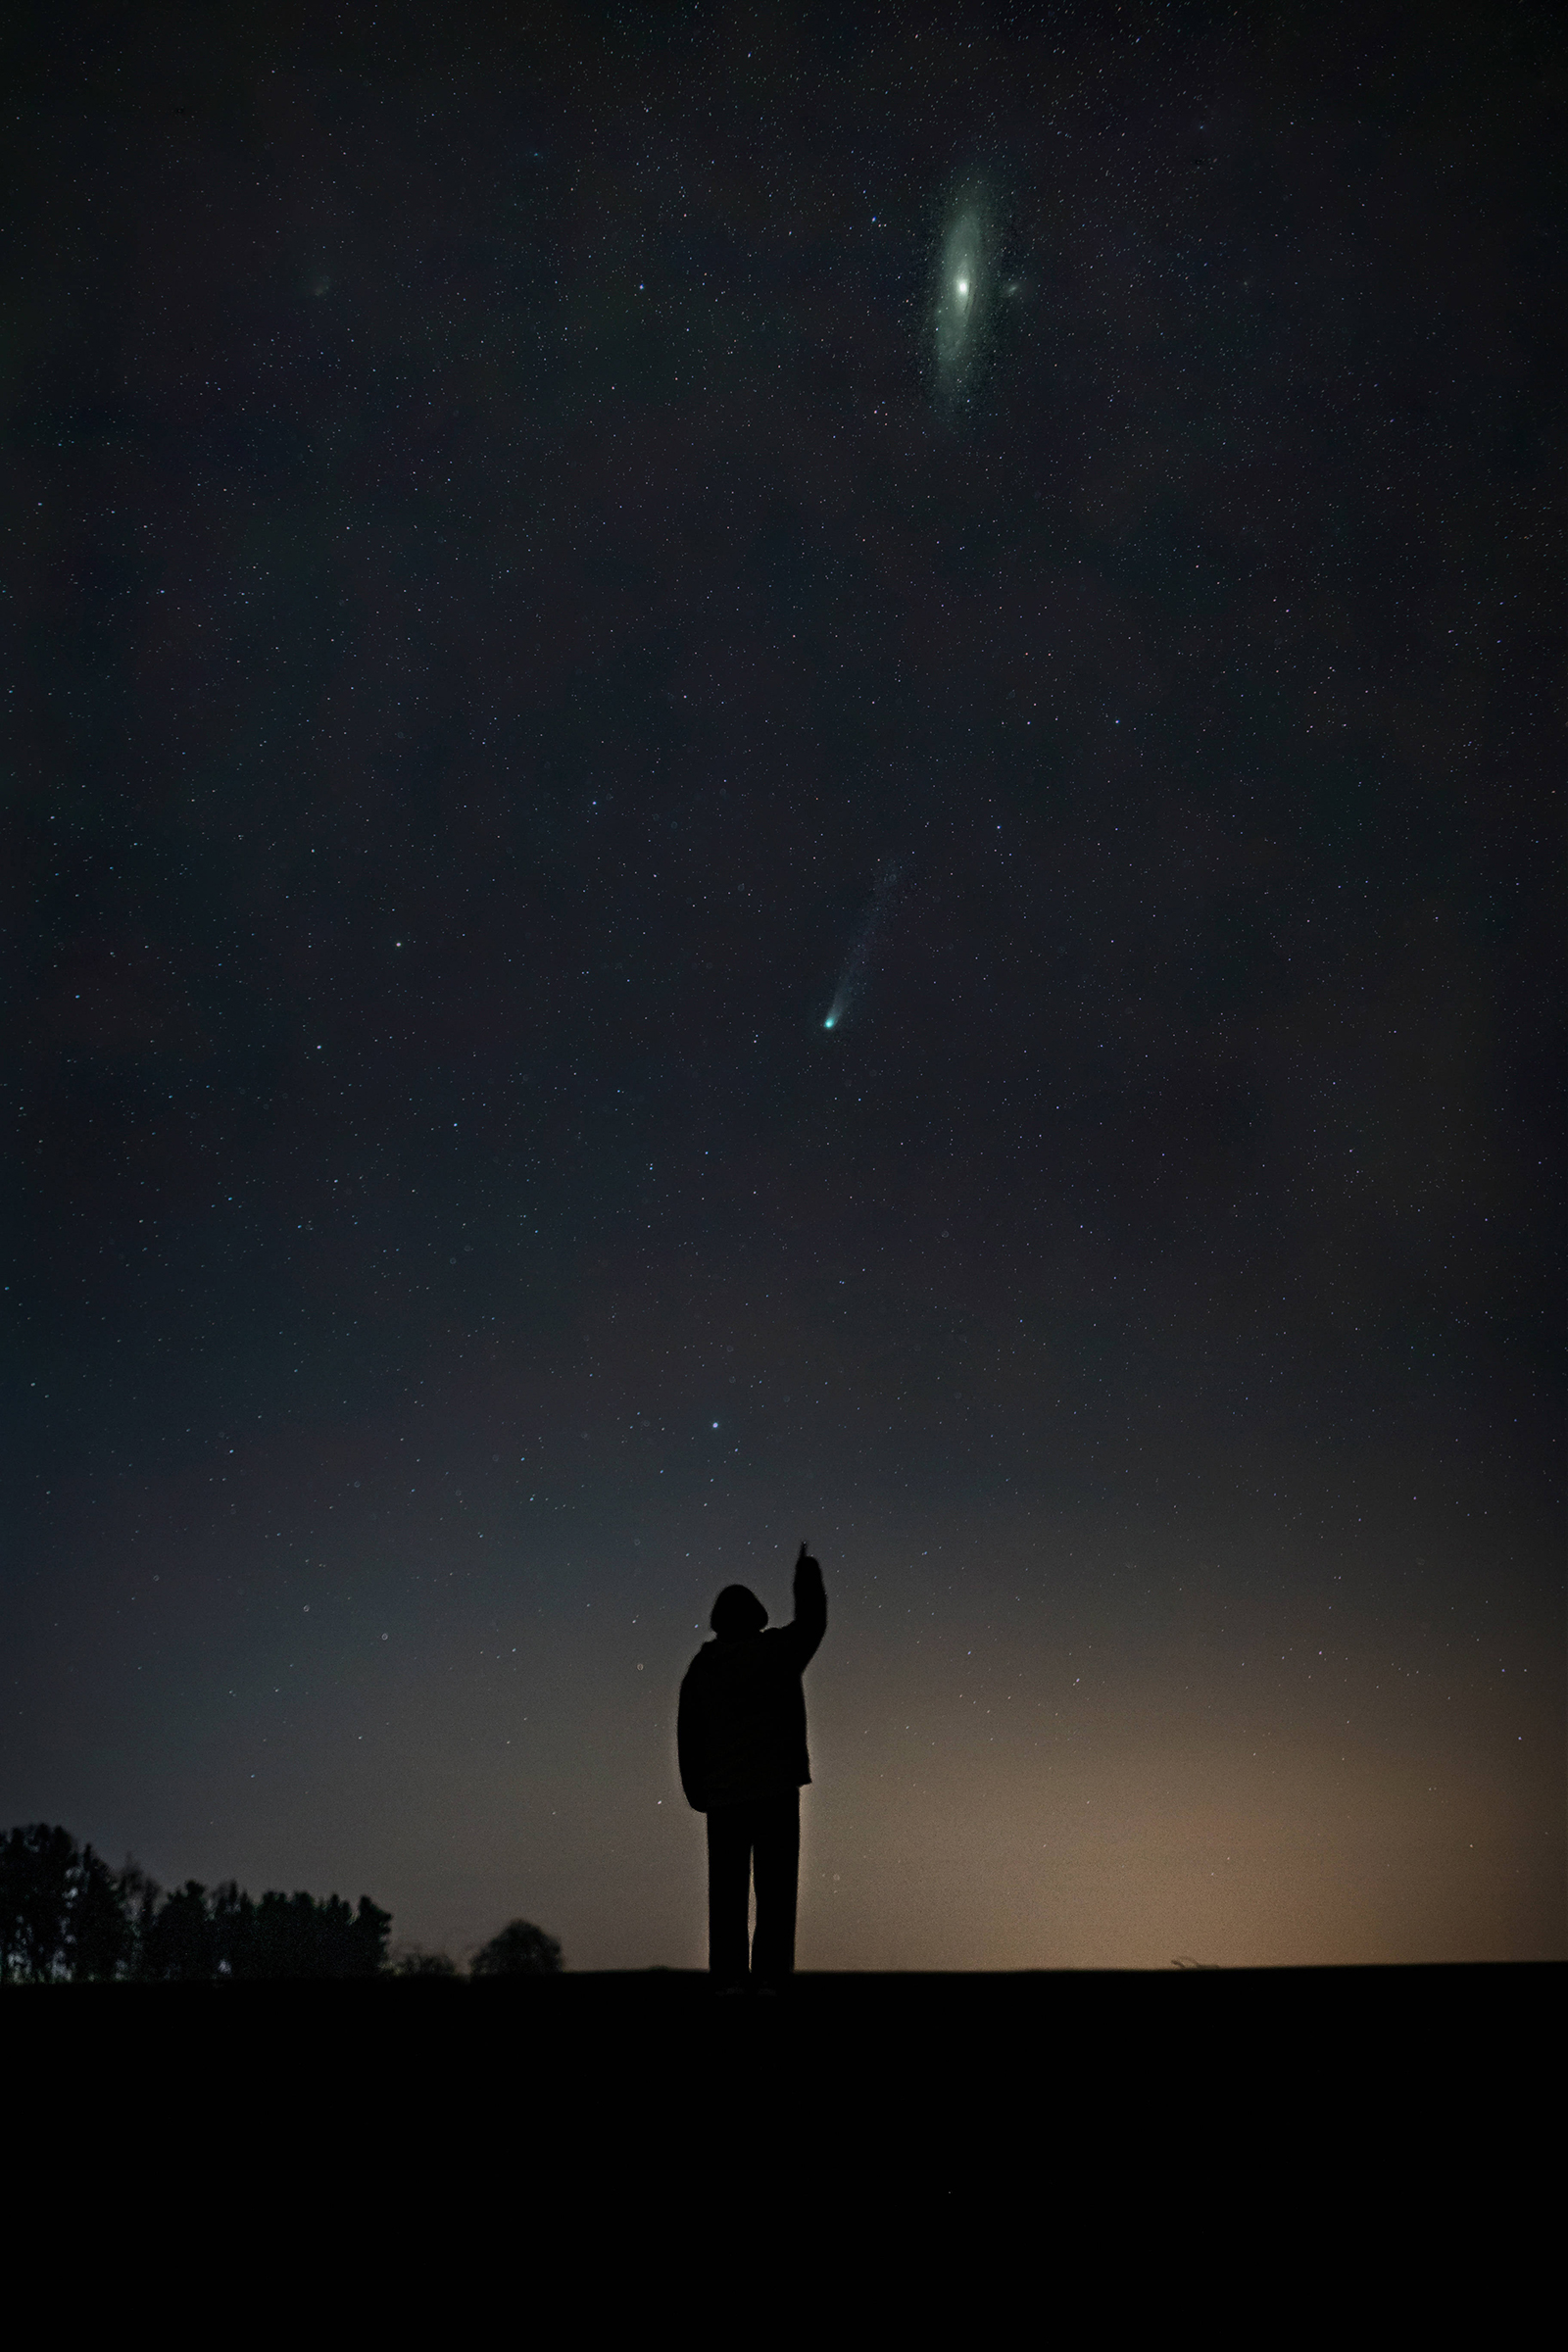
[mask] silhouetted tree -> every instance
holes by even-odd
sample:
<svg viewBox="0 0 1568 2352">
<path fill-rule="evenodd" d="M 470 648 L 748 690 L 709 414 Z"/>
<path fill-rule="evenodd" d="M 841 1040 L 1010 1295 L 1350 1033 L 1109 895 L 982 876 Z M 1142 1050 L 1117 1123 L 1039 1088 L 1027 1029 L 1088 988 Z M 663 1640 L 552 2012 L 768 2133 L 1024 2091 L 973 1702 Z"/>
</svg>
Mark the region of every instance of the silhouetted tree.
<svg viewBox="0 0 1568 2352">
<path fill-rule="evenodd" d="M 452 1979 L 459 1974 L 455 1963 L 445 1952 L 431 1952 L 418 1949 L 409 1949 L 398 1956 L 392 1963 L 391 1974 L 405 1978 L 411 1977 Z"/>
<path fill-rule="evenodd" d="M 362 1895 L 356 1909 L 339 1897 L 269 1891 L 257 1902 L 231 1880 L 210 1889 L 194 1880 L 168 1895 L 131 1860 L 117 1874 L 88 1846 L 81 1848 L 64 1828 L 36 1823 L 0 1836 L 0 1982 L 126 1977 L 157 1982 L 266 1979 L 369 1978 L 383 1973 L 392 1915 Z"/>
<path fill-rule="evenodd" d="M 270 1981 L 366 1978 L 381 1974 L 392 1915 L 362 1896 L 357 1912 L 338 1895 L 318 1899 L 303 1890 L 290 1895 L 271 1889 L 256 1901 L 230 1881 L 209 1892 L 194 1881 L 164 1900 L 141 1931 L 139 1975 L 159 1982 L 206 1980 Z"/>
<path fill-rule="evenodd" d="M 231 1880 L 214 1887 L 207 1904 L 212 1931 L 215 1973 L 221 1979 L 243 1979 L 249 1972 L 250 1955 L 254 1933 L 255 1907 L 251 1897 Z"/>
<path fill-rule="evenodd" d="M 65 1828 L 40 1823 L 15 1828 L 0 1838 L 0 1981 L 45 1981 L 116 1976 L 128 1966 L 133 1940 L 116 1876 L 90 1846 L 80 1847 Z"/>
<path fill-rule="evenodd" d="M 206 1982 L 217 1974 L 216 1938 L 205 1887 L 193 1880 L 167 1896 L 149 1920 L 140 1940 L 138 1975 L 157 1982 Z"/>
<path fill-rule="evenodd" d="M 528 1922 L 517 1919 L 507 1926 L 476 1954 L 469 1966 L 474 1977 L 554 1975 L 562 1971 L 562 1949 L 559 1941 Z"/>
<path fill-rule="evenodd" d="M 109 1981 L 128 1972 L 134 1959 L 135 1931 L 128 1907 L 124 1874 L 112 1871 L 90 1845 L 82 1847 L 79 1883 L 73 1923 L 72 1974 L 77 1980 Z"/>
<path fill-rule="evenodd" d="M 318 1978 L 343 1979 L 372 1977 L 382 1972 L 392 1916 L 362 1895 L 357 1912 L 335 1894 L 318 1902 L 302 1890 L 291 1896 L 270 1890 L 256 1904 L 247 1975 L 260 1979 Z"/>
<path fill-rule="evenodd" d="M 164 1897 L 164 1889 L 130 1856 L 118 1875 L 117 1884 L 129 1937 L 128 1973 L 135 1977 L 141 1975 L 141 1958 L 152 1924 Z"/>
</svg>

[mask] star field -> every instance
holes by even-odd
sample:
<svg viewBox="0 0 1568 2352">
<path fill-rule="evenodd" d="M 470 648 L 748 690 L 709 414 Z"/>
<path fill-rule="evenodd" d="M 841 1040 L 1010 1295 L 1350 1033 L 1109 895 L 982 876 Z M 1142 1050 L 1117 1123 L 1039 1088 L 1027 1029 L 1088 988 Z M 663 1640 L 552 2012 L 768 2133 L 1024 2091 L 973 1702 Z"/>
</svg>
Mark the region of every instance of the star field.
<svg viewBox="0 0 1568 2352">
<path fill-rule="evenodd" d="M 778 1620 L 803 1538 L 823 1561 L 830 1628 L 812 1668 L 800 1959 L 810 1967 L 1017 1967 L 1544 1956 L 1562 1948 L 1558 713 L 1547 94 L 1562 43 L 1530 15 L 1358 13 L 1353 24 L 1140 5 L 1044 22 L 931 14 L 466 17 L 104 20 L 22 55 L 9 281 L 14 666 L 11 1370 L 0 1822 L 52 1819 L 159 1876 L 370 1891 L 407 1938 L 463 1953 L 524 1914 L 583 1967 L 701 1962 L 703 1837 L 673 1775 L 674 1693 L 721 1584 L 753 1582 Z"/>
</svg>

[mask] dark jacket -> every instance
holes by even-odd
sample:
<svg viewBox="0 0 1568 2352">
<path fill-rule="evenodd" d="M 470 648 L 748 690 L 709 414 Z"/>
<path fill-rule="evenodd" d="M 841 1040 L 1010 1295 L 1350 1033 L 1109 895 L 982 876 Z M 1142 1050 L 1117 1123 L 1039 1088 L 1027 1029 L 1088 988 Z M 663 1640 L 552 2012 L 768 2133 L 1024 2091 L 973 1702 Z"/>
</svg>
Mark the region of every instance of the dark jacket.
<svg viewBox="0 0 1568 2352">
<path fill-rule="evenodd" d="M 680 1776 L 688 1803 L 700 1812 L 795 1788 L 810 1780 L 802 1673 L 821 1642 L 826 1627 L 826 1600 L 818 1563 L 807 1557 L 797 1567 L 794 1590 L 795 1617 L 789 1627 L 710 1641 L 698 1652 L 681 1685 L 677 1728 Z"/>
</svg>

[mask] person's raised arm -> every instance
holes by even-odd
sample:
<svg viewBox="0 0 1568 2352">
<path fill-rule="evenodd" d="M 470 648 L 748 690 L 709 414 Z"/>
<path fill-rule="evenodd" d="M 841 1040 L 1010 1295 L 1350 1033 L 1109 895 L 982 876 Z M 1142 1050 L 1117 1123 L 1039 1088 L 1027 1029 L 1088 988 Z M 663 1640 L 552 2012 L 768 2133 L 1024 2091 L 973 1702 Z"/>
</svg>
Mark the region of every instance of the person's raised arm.
<svg viewBox="0 0 1568 2352">
<path fill-rule="evenodd" d="M 796 1638 L 802 1666 L 813 1655 L 823 1637 L 826 1626 L 826 1600 L 821 1568 L 803 1541 L 794 1571 L 794 1618 L 792 1630 Z"/>
</svg>

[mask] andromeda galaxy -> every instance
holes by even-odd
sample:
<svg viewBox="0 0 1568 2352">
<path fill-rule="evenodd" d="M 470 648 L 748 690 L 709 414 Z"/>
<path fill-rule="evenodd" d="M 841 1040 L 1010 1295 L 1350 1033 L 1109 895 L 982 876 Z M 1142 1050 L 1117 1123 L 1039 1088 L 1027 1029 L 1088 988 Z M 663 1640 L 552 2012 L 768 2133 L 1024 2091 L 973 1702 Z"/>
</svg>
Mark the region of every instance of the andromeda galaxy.
<svg viewBox="0 0 1568 2352">
<path fill-rule="evenodd" d="M 991 241 L 984 200 L 972 191 L 956 204 L 940 240 L 933 296 L 933 327 L 938 396 L 948 405 L 961 401 L 970 385 L 986 329 L 991 303 Z"/>
</svg>

